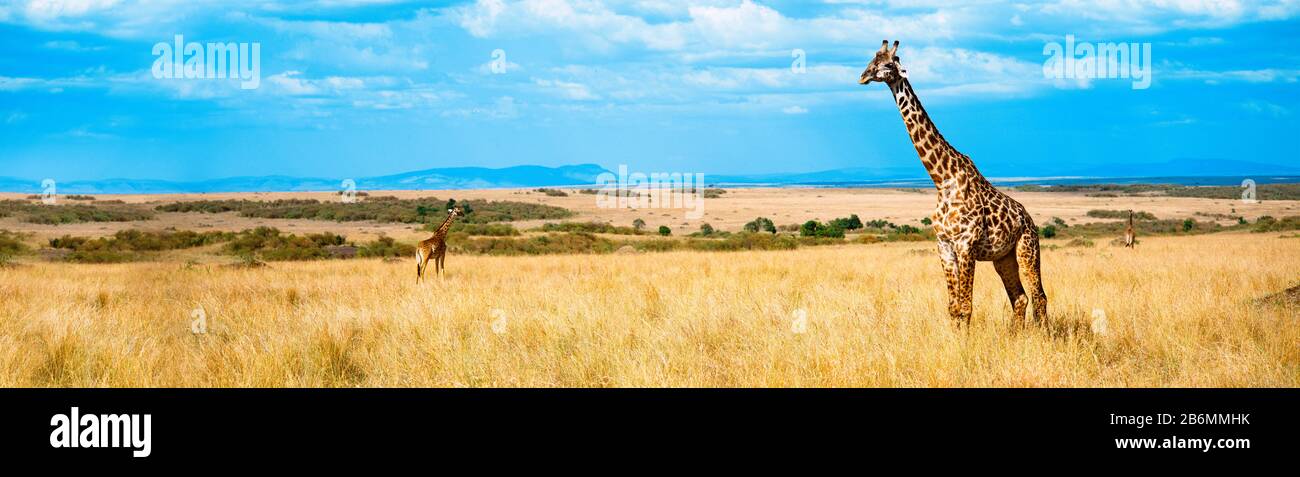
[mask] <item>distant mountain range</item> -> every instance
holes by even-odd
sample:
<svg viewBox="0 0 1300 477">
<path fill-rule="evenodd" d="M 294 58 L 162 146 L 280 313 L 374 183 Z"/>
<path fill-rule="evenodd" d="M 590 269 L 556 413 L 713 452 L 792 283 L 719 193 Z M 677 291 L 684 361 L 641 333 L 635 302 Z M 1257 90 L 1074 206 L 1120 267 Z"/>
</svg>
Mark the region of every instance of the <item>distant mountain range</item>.
<svg viewBox="0 0 1300 477">
<path fill-rule="evenodd" d="M 496 169 L 476 167 L 438 168 L 391 175 L 354 179 L 356 190 L 472 189 L 587 185 L 594 184 L 598 175 L 609 171 L 593 163 L 560 167 L 519 166 Z M 57 182 L 55 190 L 60 194 L 145 194 L 239 192 L 311 191 L 331 191 L 344 189 L 343 179 L 309 178 L 282 176 L 256 176 L 193 181 L 115 179 Z M 41 192 L 40 181 L 0 177 L 0 191 L 36 194 Z"/>
<path fill-rule="evenodd" d="M 1163 183 L 1203 185 L 1236 185 L 1248 177 L 1259 183 L 1300 182 L 1300 167 L 1282 166 L 1234 160 L 1186 159 L 1159 163 L 1128 163 L 1103 167 L 1059 168 L 1049 176 L 1030 177 L 1010 169 L 991 168 L 986 173 L 994 182 L 1005 184 Z M 613 172 L 594 163 L 558 167 L 520 166 L 495 169 L 479 167 L 436 168 L 390 175 L 354 179 L 357 190 L 404 190 L 545 187 L 594 185 L 599 174 Z M 177 181 L 134 179 L 113 179 L 59 182 L 55 186 L 59 194 L 136 194 L 304 191 L 330 191 L 343 189 L 343 179 L 309 178 L 282 176 L 255 176 L 193 181 Z M 816 172 L 743 175 L 705 175 L 708 184 L 740 186 L 770 185 L 775 186 L 837 186 L 878 187 L 929 186 L 931 182 L 921 164 L 901 167 L 860 167 L 835 169 Z M 0 177 L 0 192 L 41 193 L 40 180 Z"/>
</svg>

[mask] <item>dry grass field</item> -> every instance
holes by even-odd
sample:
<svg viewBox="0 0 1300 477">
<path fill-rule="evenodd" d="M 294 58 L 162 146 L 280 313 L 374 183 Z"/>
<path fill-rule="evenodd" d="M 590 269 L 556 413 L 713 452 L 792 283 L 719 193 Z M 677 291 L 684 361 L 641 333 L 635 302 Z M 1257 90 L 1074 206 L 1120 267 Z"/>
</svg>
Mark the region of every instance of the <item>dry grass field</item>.
<svg viewBox="0 0 1300 477">
<path fill-rule="evenodd" d="M 35 262 L 0 269 L 0 386 L 176 387 L 243 386 L 1076 386 L 1300 386 L 1300 316 L 1294 303 L 1265 303 L 1258 300 L 1298 284 L 1300 240 L 1272 234 L 1228 233 L 1188 237 L 1149 237 L 1134 251 L 1106 245 L 1045 250 L 1044 273 L 1053 318 L 1049 325 L 1014 328 L 1001 286 L 989 263 L 978 265 L 973 326 L 960 330 L 947 320 L 939 265 L 931 242 L 830 246 L 775 252 L 691 252 L 523 257 L 450 256 L 447 279 L 416 286 L 412 261 L 355 260 L 277 263 L 259 269 L 163 262 L 98 265 Z M 194 334 L 195 308 L 205 315 L 206 333 Z"/>
</svg>

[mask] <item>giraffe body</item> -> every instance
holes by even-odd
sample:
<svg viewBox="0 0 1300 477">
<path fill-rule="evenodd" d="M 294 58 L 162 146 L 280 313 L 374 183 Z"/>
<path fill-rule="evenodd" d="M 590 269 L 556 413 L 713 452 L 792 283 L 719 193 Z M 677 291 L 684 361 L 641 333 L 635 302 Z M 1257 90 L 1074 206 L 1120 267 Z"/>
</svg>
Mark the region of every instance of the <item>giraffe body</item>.
<svg viewBox="0 0 1300 477">
<path fill-rule="evenodd" d="M 427 269 L 427 264 L 430 259 L 434 259 L 436 276 L 442 277 L 442 272 L 445 267 L 446 237 L 450 227 L 455 218 L 463 214 L 461 207 L 455 207 L 448 210 L 448 216 L 431 237 L 418 243 L 416 250 L 417 276 L 417 284 L 422 280 Z"/>
<path fill-rule="evenodd" d="M 1129 218 L 1124 237 L 1124 243 L 1126 248 L 1135 248 L 1135 233 L 1133 225 L 1134 217 L 1132 211 L 1129 211 Z"/>
<path fill-rule="evenodd" d="M 1040 250 L 1037 229 L 1029 213 L 1021 204 L 997 189 L 980 173 L 971 159 L 954 148 L 941 135 L 922 106 L 895 55 L 898 43 L 890 50 L 886 42 L 863 74 L 860 83 L 883 82 L 889 86 L 916 151 L 937 189 L 937 204 L 932 220 L 938 243 L 938 250 L 947 283 L 949 316 L 960 323 L 969 323 L 972 315 L 972 295 L 976 261 L 991 261 L 1002 280 L 1017 321 L 1023 321 L 1032 295 L 1035 319 L 1045 324 L 1047 317 L 1047 301 L 1041 278 Z"/>
</svg>

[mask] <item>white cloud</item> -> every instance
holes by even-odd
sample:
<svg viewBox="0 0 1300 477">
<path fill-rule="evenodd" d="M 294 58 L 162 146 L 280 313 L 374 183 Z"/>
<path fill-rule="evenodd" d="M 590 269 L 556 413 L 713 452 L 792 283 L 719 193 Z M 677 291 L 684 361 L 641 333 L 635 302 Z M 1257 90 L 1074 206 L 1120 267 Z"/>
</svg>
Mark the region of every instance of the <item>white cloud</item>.
<svg viewBox="0 0 1300 477">
<path fill-rule="evenodd" d="M 1269 83 L 1275 82 L 1294 83 L 1300 80 L 1300 69 L 1289 69 L 1271 68 L 1215 71 L 1186 68 L 1175 68 L 1165 71 L 1157 70 L 1153 77 L 1178 80 L 1200 80 L 1210 84 L 1225 82 Z"/>
<path fill-rule="evenodd" d="M 43 44 L 44 48 L 77 52 L 102 51 L 106 47 L 98 46 L 85 46 L 76 41 L 68 40 L 61 40 L 59 41 L 48 41 Z"/>
<path fill-rule="evenodd" d="M 1241 107 L 1247 111 L 1257 114 L 1269 116 L 1274 118 L 1278 118 L 1290 115 L 1291 111 L 1287 108 L 1267 101 L 1259 100 L 1251 100 L 1241 104 Z"/>
<path fill-rule="evenodd" d="M 809 112 L 809 110 L 803 107 L 799 106 L 789 106 L 782 109 L 781 111 L 786 114 L 797 115 L 801 114 L 805 114 Z"/>
<path fill-rule="evenodd" d="M 599 99 L 598 95 L 592 93 L 586 85 L 580 83 L 546 79 L 534 79 L 534 83 L 551 93 L 567 99 L 583 101 Z"/>
</svg>

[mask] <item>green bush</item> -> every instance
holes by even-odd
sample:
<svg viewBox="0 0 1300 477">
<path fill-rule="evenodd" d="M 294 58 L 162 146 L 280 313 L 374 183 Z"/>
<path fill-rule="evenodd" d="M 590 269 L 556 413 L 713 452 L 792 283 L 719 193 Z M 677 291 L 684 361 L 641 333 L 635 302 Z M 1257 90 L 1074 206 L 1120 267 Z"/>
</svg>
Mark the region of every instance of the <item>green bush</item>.
<svg viewBox="0 0 1300 477">
<path fill-rule="evenodd" d="M 856 214 L 852 214 L 849 218 L 837 218 L 830 221 L 829 225 L 833 227 L 837 227 L 843 230 L 856 230 L 864 228 L 864 224 Z"/>
<path fill-rule="evenodd" d="M 500 223 L 488 224 L 456 223 L 448 230 L 451 232 L 461 232 L 470 236 L 517 236 L 521 234 L 513 225 Z M 436 230 L 437 225 L 433 224 L 427 224 L 425 230 Z"/>
<path fill-rule="evenodd" d="M 1113 219 L 1128 219 L 1130 211 L 1126 210 L 1112 210 L 1094 209 L 1089 211 L 1085 214 L 1089 217 Z M 1149 221 L 1159 220 L 1153 214 L 1143 211 L 1132 211 L 1134 220 Z"/>
<path fill-rule="evenodd" d="M 569 194 L 559 189 L 547 188 L 539 188 L 534 191 L 542 193 L 548 196 L 557 197 L 567 197 Z"/>
<path fill-rule="evenodd" d="M 376 240 L 360 246 L 357 251 L 357 255 L 361 257 L 381 257 L 385 258 L 411 256 L 415 255 L 415 246 L 410 244 L 397 242 L 392 237 L 382 236 Z"/>
<path fill-rule="evenodd" d="M 197 232 L 186 230 L 142 231 L 133 229 L 119 231 L 108 237 L 92 238 L 66 235 L 48 240 L 51 248 L 64 249 L 72 251 L 64 258 L 69 261 L 89 263 L 115 263 L 139 260 L 149 257 L 144 252 L 157 252 L 198 247 L 231 240 L 236 235 L 230 232 Z"/>
<path fill-rule="evenodd" d="M 558 223 L 546 223 L 536 230 L 543 232 L 582 233 L 598 233 L 624 235 L 640 235 L 642 232 L 633 227 L 619 226 L 615 226 L 611 224 L 598 222 L 562 222 Z"/>
<path fill-rule="evenodd" d="M 232 200 L 215 200 L 179 202 L 157 206 L 155 210 L 165 212 L 195 212 L 212 213 L 235 212 L 244 217 L 318 220 L 345 222 L 352 221 L 371 221 L 391 223 L 422 223 L 438 225 L 444 221 L 451 205 L 460 205 L 466 212 L 459 222 L 481 224 L 522 220 L 548 220 L 568 218 L 574 214 L 570 211 L 560 207 L 525 202 L 469 200 L 457 202 L 453 200 L 443 201 L 436 198 L 408 199 L 381 199 L 373 198 L 353 203 L 323 202 L 312 199 L 285 199 L 270 201 Z"/>
<path fill-rule="evenodd" d="M 224 247 L 224 253 L 240 256 L 255 256 L 267 261 L 307 260 L 327 258 L 331 256 L 325 247 L 343 245 L 346 241 L 345 237 L 328 232 L 299 236 L 292 234 L 285 235 L 275 228 L 262 226 L 252 230 L 246 230 L 239 233 Z"/>
<path fill-rule="evenodd" d="M 844 229 L 840 227 L 832 225 L 824 224 L 814 220 L 809 220 L 800 227 L 800 235 L 804 237 L 817 237 L 840 238 L 844 238 Z"/>
<path fill-rule="evenodd" d="M 1047 225 L 1039 229 L 1039 235 L 1043 238 L 1054 238 L 1057 234 L 1057 228 L 1053 225 Z"/>
<path fill-rule="evenodd" d="M 705 237 L 711 236 L 715 234 L 715 230 L 709 223 L 705 223 L 700 226 L 700 230 L 691 236 Z"/>
<path fill-rule="evenodd" d="M 766 232 L 774 234 L 778 231 L 773 221 L 764 217 L 759 217 L 743 226 L 744 230 L 748 232 Z"/>
<path fill-rule="evenodd" d="M 2 200 L 0 204 L 0 217 L 18 214 L 24 222 L 47 225 L 92 222 L 126 222 L 152 219 L 155 215 L 150 211 L 123 204 L 99 205 L 77 204 L 58 204 L 54 205 L 38 204 L 14 200 Z"/>
<path fill-rule="evenodd" d="M 5 230 L 0 230 L 0 264 L 7 263 L 15 256 L 24 254 L 28 252 L 29 248 L 24 242 L 26 235 Z"/>
<path fill-rule="evenodd" d="M 454 252 L 489 255 L 534 255 L 559 254 L 610 253 L 617 248 L 613 241 L 587 233 L 554 233 L 524 238 L 487 238 L 467 240 L 453 240 L 449 237 L 449 246 Z"/>
<path fill-rule="evenodd" d="M 1293 230 L 1300 230 L 1300 216 L 1288 216 L 1279 220 L 1269 216 L 1261 216 L 1251 228 L 1252 232 L 1275 232 Z"/>
<path fill-rule="evenodd" d="M 658 229 L 658 234 L 662 236 L 669 236 L 673 233 L 671 228 L 667 226 L 661 225 Z"/>
</svg>

